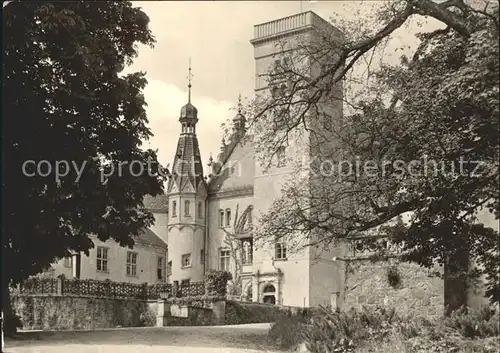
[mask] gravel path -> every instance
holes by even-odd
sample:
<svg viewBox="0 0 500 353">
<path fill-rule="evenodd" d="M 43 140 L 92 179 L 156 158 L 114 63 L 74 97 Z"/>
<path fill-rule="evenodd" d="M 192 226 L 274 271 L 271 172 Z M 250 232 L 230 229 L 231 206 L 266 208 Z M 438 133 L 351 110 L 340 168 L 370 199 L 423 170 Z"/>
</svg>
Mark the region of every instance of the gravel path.
<svg viewBox="0 0 500 353">
<path fill-rule="evenodd" d="M 242 353 L 273 352 L 272 347 L 269 343 L 266 335 L 270 324 L 251 324 L 247 325 L 201 327 L 128 328 L 110 329 L 95 331 L 64 331 L 54 332 L 41 331 L 21 332 L 16 339 L 7 339 L 4 352 L 9 353 L 36 353 L 96 352 L 103 353 L 116 352 L 123 353 L 141 352 L 148 353 L 164 352 L 181 353 Z"/>
</svg>

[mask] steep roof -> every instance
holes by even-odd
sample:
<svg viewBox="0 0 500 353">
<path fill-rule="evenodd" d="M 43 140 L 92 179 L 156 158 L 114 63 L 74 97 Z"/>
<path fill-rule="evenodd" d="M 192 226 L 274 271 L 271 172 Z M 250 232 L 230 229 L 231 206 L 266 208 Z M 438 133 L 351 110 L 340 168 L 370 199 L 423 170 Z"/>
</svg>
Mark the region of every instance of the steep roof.
<svg viewBox="0 0 500 353">
<path fill-rule="evenodd" d="M 154 246 L 161 247 L 167 249 L 168 249 L 168 247 L 166 243 L 155 233 L 150 229 L 145 229 L 142 234 L 134 239 L 137 244 Z"/>
<path fill-rule="evenodd" d="M 154 197 L 150 195 L 146 195 L 144 198 L 143 203 L 145 208 L 151 211 L 162 211 L 167 212 L 168 208 L 168 198 L 166 194 L 161 194 Z"/>
<path fill-rule="evenodd" d="M 173 183 L 176 183 L 179 190 L 188 182 L 192 185 L 194 189 L 198 188 L 200 182 L 204 182 L 203 174 L 203 170 L 200 153 L 198 141 L 195 133 L 189 133 L 180 135 L 178 142 L 177 149 L 172 169 L 172 176 L 169 182 L 169 186 L 167 190 L 170 191 Z"/>
<path fill-rule="evenodd" d="M 229 160 L 235 149 L 238 144 L 244 144 L 251 137 L 246 130 L 242 129 L 241 130 L 237 130 L 232 133 L 229 139 L 229 143 L 224 146 L 217 158 L 217 162 L 215 162 L 215 167 L 214 174 L 209 180 L 207 184 L 207 189 L 210 191 L 215 191 L 214 188 L 217 189 L 217 180 L 219 180 L 220 172 L 224 166 Z"/>
</svg>

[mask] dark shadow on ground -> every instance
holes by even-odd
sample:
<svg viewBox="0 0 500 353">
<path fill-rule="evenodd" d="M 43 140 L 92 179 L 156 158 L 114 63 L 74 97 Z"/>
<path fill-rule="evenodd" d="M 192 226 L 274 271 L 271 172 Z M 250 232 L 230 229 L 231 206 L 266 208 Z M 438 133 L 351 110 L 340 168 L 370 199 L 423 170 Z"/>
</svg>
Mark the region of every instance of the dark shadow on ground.
<svg viewBox="0 0 500 353">
<path fill-rule="evenodd" d="M 51 332 L 47 331 L 29 332 L 20 332 L 6 338 L 5 344 L 6 348 L 29 346 L 48 345 L 82 344 L 89 345 L 100 345 L 105 344 L 122 345 L 162 345 L 198 347 L 241 348 L 261 350 L 271 350 L 276 348 L 270 343 L 267 337 L 268 328 L 243 328 L 232 326 L 218 326 L 216 327 L 174 327 L 152 328 L 135 328 L 88 331 L 65 331 Z"/>
</svg>

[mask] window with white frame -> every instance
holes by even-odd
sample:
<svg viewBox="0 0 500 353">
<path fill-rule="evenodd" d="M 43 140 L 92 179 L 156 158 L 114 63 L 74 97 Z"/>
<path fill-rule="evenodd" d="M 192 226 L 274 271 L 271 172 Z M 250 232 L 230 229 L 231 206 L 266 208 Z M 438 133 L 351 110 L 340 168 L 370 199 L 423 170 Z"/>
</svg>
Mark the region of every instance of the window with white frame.
<svg viewBox="0 0 500 353">
<path fill-rule="evenodd" d="M 283 239 L 278 239 L 275 244 L 275 259 L 286 259 L 287 257 L 286 245 Z"/>
<path fill-rule="evenodd" d="M 160 256 L 158 256 L 157 259 L 157 279 L 159 280 L 163 280 L 164 278 L 164 257 Z"/>
<path fill-rule="evenodd" d="M 137 258 L 138 254 L 135 252 L 128 251 L 127 253 L 126 270 L 126 274 L 129 276 L 136 276 L 137 274 Z"/>
<path fill-rule="evenodd" d="M 204 264 L 205 262 L 205 253 L 203 248 L 201 251 L 200 249 L 200 264 Z"/>
<path fill-rule="evenodd" d="M 220 228 L 224 227 L 224 210 L 220 209 L 222 210 L 219 210 L 219 226 Z"/>
<path fill-rule="evenodd" d="M 220 270 L 223 271 L 229 271 L 230 267 L 230 251 L 227 249 L 221 249 L 220 252 Z"/>
<path fill-rule="evenodd" d="M 172 203 L 172 217 L 176 217 L 177 215 L 177 203 L 178 202 L 174 201 Z"/>
<path fill-rule="evenodd" d="M 104 247 L 97 247 L 97 257 L 96 261 L 97 271 L 102 272 L 108 272 L 108 248 Z"/>
<path fill-rule="evenodd" d="M 231 211 L 230 209 L 226 209 L 226 226 L 229 227 L 230 227 L 231 219 Z"/>
<path fill-rule="evenodd" d="M 253 251 L 252 240 L 253 239 L 249 238 L 247 239 L 243 239 L 242 242 L 242 263 L 243 265 L 247 265 L 252 264 L 253 260 Z"/>
<path fill-rule="evenodd" d="M 189 200 L 185 200 L 184 205 L 184 215 L 189 217 L 191 215 L 190 208 L 190 202 Z"/>
<path fill-rule="evenodd" d="M 198 207 L 197 214 L 198 218 L 204 218 L 203 213 L 203 207 L 202 202 L 198 202 Z"/>
<path fill-rule="evenodd" d="M 187 267 L 191 266 L 191 254 L 183 254 L 181 258 L 181 266 L 183 267 Z"/>
<path fill-rule="evenodd" d="M 72 266 L 72 257 L 65 257 L 64 260 L 64 267 L 71 268 Z"/>
<path fill-rule="evenodd" d="M 169 261 L 167 264 L 167 276 L 170 276 L 172 273 L 172 261 Z"/>
</svg>

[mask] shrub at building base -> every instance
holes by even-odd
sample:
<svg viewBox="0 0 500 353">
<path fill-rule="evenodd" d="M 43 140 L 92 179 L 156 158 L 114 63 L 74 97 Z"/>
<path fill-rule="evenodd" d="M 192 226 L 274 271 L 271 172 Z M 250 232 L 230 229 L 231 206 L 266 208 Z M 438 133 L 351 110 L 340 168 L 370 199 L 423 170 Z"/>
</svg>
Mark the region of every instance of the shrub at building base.
<svg viewBox="0 0 500 353">
<path fill-rule="evenodd" d="M 157 312 L 155 311 L 150 307 L 146 307 L 142 313 L 140 315 L 140 326 L 143 327 L 152 327 L 156 326 L 157 318 Z"/>
<path fill-rule="evenodd" d="M 410 353 L 448 353 L 452 352 L 469 353 L 493 353 L 499 351 L 498 341 L 499 335 L 499 312 L 486 308 L 477 312 L 468 313 L 464 310 L 455 312 L 451 317 L 432 322 L 422 318 L 400 317 L 394 311 L 383 308 L 370 309 L 366 308 L 362 311 L 352 311 L 341 313 L 334 313 L 327 309 L 323 308 L 320 314 L 315 314 L 308 323 L 295 317 L 282 317 L 274 324 L 269 332 L 269 338 L 278 346 L 283 349 L 293 349 L 303 343 L 310 353 L 344 353 L 351 352 L 355 353 L 404 351 Z"/>
<path fill-rule="evenodd" d="M 270 343 L 275 345 L 277 348 L 285 350 L 299 346 L 304 340 L 302 334 L 304 327 L 307 323 L 307 320 L 300 316 L 285 315 L 281 315 L 271 326 L 268 337 Z"/>
<path fill-rule="evenodd" d="M 205 280 L 204 278 L 206 295 L 211 296 L 220 296 L 225 297 L 227 290 L 227 284 L 229 280 L 232 280 L 232 274 L 226 271 L 222 271 L 210 270 L 205 275 Z"/>
<path fill-rule="evenodd" d="M 227 325 L 257 323 L 271 323 L 276 321 L 283 317 L 295 317 L 300 318 L 304 321 L 311 317 L 315 309 L 313 308 L 288 307 L 262 303 L 243 302 L 228 300 L 226 303 L 226 310 L 225 319 Z"/>
</svg>

